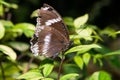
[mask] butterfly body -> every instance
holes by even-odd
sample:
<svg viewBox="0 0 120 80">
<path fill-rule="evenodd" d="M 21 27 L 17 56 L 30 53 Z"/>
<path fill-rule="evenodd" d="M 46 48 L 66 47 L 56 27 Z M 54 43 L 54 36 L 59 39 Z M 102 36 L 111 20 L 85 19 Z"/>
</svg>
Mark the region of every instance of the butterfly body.
<svg viewBox="0 0 120 80">
<path fill-rule="evenodd" d="M 36 55 L 41 54 L 39 55 L 43 55 L 47 57 L 56 57 L 58 54 L 59 53 L 66 50 L 68 47 L 70 42 L 69 39 L 68 31 L 66 26 L 63 21 L 61 17 L 57 12 L 55 9 L 50 6 L 46 4 L 44 4 L 44 6 L 40 9 L 38 11 L 38 15 L 37 22 L 34 35 L 30 42 L 31 44 L 31 51 Z"/>
</svg>

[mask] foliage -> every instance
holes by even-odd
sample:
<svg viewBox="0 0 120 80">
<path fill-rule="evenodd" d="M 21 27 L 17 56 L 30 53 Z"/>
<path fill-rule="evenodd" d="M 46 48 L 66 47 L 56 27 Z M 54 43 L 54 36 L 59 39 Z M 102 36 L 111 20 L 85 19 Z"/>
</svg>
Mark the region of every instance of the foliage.
<svg viewBox="0 0 120 80">
<path fill-rule="evenodd" d="M 33 35 L 35 27 L 33 24 L 29 23 L 19 23 L 15 24 L 11 21 L 10 20 L 0 19 L 0 56 L 1 60 L 0 61 L 1 66 L 0 73 L 1 71 L 0 75 L 0 79 L 4 78 L 2 79 L 12 80 L 14 79 L 19 75 L 21 74 L 18 72 L 22 70 L 22 66 L 20 66 L 17 62 L 18 55 L 19 55 L 17 51 L 19 51 L 20 54 L 23 55 L 27 54 L 29 49 L 29 44 L 25 42 L 19 41 L 21 40 L 16 40 L 16 38 L 21 37 L 23 35 L 24 35 L 28 38 L 29 38 Z M 0 0 L 0 17 L 5 16 L 4 14 L 9 11 L 10 8 L 12 8 L 16 9 L 17 7 L 17 5 L 15 4 L 8 3 L 2 0 Z M 5 8 L 3 7 L 4 5 L 5 7 Z M 6 10 L 7 8 L 7 11 Z"/>
<path fill-rule="evenodd" d="M 111 77 L 107 72 L 103 71 L 98 71 L 100 72 L 95 72 L 90 78 L 90 80 L 111 80 Z"/>
<path fill-rule="evenodd" d="M 87 23 L 87 22 L 89 18 L 88 14 L 86 14 L 82 16 L 75 19 L 74 19 L 70 17 L 65 17 L 64 20 L 67 25 L 70 32 L 70 38 L 73 42 L 74 44 L 64 53 L 65 59 L 63 64 L 62 67 L 61 73 L 60 80 L 83 80 L 83 78 L 86 80 L 112 80 L 112 74 L 104 70 L 100 70 L 93 72 L 90 76 L 87 70 L 87 68 L 91 63 L 91 61 L 94 65 L 98 65 L 100 68 L 104 67 L 106 61 L 112 65 L 116 68 L 116 66 L 119 70 L 120 65 L 118 60 L 116 59 L 116 55 L 120 55 L 120 50 L 112 51 L 109 48 L 102 44 L 103 42 L 104 44 L 104 40 L 102 36 L 107 35 L 106 39 L 112 37 L 110 38 L 116 39 L 118 34 L 120 33 L 120 31 L 116 31 L 110 27 L 106 27 L 106 28 L 102 30 L 97 27 L 97 26 L 90 24 Z M 58 71 L 60 64 L 61 59 L 59 56 L 58 59 L 48 59 L 42 56 L 33 57 L 32 53 L 29 50 L 29 46 L 30 48 L 29 42 L 24 41 L 20 40 L 20 39 L 25 37 L 28 41 L 30 37 L 31 38 L 34 32 L 35 27 L 33 24 L 24 22 L 25 23 L 18 23 L 14 24 L 13 22 L 9 20 L 1 19 L 0 22 L 0 59 L 1 57 L 0 64 L 0 68 L 1 66 L 0 73 L 1 71 L 0 76 L 1 79 L 12 80 L 16 79 L 35 80 L 56 80 L 58 75 Z M 3 4 L 8 9 L 12 8 L 16 9 L 18 5 L 8 3 L 2 0 L 0 2 L 0 16 L 3 16 L 5 12 L 4 12 L 3 8 L 4 10 Z M 36 12 L 35 10 L 31 16 L 32 17 L 36 16 Z"/>
</svg>

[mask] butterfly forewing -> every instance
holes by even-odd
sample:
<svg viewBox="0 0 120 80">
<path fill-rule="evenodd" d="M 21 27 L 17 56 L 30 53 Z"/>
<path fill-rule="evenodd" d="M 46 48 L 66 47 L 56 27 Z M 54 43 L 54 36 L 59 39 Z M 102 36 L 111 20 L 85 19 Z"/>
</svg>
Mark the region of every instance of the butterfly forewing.
<svg viewBox="0 0 120 80">
<path fill-rule="evenodd" d="M 59 31 L 59 33 L 60 31 L 62 35 L 63 34 L 68 40 L 69 38 L 68 31 L 66 26 L 63 21 L 60 15 L 59 16 L 59 12 L 58 14 L 57 11 L 52 7 L 46 4 L 44 4 L 44 5 L 39 11 L 41 18 L 41 23 L 45 24 L 43 25 L 49 25 L 47 26 L 52 25 L 51 27 L 52 27 Z"/>
</svg>

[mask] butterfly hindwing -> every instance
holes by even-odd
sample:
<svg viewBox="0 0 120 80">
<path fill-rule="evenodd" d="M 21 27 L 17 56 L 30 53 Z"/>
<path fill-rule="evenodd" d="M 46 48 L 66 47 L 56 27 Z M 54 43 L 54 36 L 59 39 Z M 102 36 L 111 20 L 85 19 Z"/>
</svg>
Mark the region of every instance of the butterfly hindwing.
<svg viewBox="0 0 120 80">
<path fill-rule="evenodd" d="M 54 56 L 54 55 L 59 53 L 59 52 L 64 50 L 67 46 L 69 43 L 68 44 L 66 39 L 64 39 L 66 38 L 61 35 L 60 34 L 58 31 L 53 28 L 49 27 L 45 27 L 45 29 L 41 31 L 38 39 L 38 43 L 40 52 L 39 53 L 46 56 L 46 57 L 50 57 Z"/>
</svg>

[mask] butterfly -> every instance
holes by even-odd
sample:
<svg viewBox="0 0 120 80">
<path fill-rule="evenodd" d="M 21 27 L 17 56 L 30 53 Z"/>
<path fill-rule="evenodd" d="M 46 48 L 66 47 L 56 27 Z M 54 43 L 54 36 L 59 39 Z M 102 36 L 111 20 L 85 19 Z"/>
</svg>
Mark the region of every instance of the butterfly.
<svg viewBox="0 0 120 80">
<path fill-rule="evenodd" d="M 68 49 L 70 42 L 68 30 L 66 26 L 63 21 L 62 17 L 59 14 L 54 8 L 47 4 L 44 4 L 42 8 L 41 6 L 41 9 L 38 9 L 38 17 L 36 21 L 37 21 L 37 22 L 34 34 L 30 42 L 31 46 L 31 50 L 33 54 L 34 52 L 34 55 L 42 55 L 46 57 L 55 57 L 61 52 L 63 52 Z"/>
</svg>

